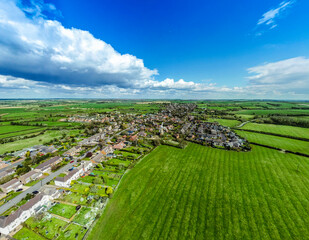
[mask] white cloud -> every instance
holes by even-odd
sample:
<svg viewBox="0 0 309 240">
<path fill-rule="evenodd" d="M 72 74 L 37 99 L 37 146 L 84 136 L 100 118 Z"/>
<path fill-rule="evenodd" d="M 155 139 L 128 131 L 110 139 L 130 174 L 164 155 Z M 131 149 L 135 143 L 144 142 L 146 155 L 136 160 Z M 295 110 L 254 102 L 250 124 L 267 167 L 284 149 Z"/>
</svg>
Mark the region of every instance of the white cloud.
<svg viewBox="0 0 309 240">
<path fill-rule="evenodd" d="M 253 67 L 248 69 L 248 72 L 255 75 L 249 77 L 251 84 L 258 85 L 279 85 L 283 86 L 288 85 L 293 85 L 293 88 L 302 88 L 305 86 L 309 87 L 309 58 L 303 57 L 295 57 L 297 58 L 292 58 L 276 62 L 271 63 L 267 63 L 263 65 Z"/>
<path fill-rule="evenodd" d="M 116 85 L 122 87 L 129 87 L 142 85 L 145 81 L 153 79 L 153 76 L 157 74 L 157 70 L 150 70 L 144 66 L 143 60 L 129 54 L 121 54 L 114 50 L 112 46 L 99 39 L 94 38 L 89 32 L 77 29 L 68 29 L 62 26 L 60 22 L 53 20 L 46 20 L 39 14 L 33 14 L 34 18 L 28 18 L 22 10 L 11 0 L 2 0 L 0 3 L 0 73 L 12 75 L 25 78 L 29 78 L 38 81 L 45 81 L 57 83 L 97 85 Z M 42 8 L 40 5 L 38 9 L 32 11 L 40 13 Z"/>
<path fill-rule="evenodd" d="M 275 19 L 279 17 L 282 12 L 283 12 L 294 3 L 294 0 L 290 0 L 292 1 L 285 1 L 281 2 L 277 8 L 273 9 L 270 10 L 263 14 L 262 18 L 259 19 L 257 25 L 261 25 L 265 24 L 265 25 L 269 26 L 270 30 L 278 26 L 277 25 L 275 22 Z"/>
</svg>

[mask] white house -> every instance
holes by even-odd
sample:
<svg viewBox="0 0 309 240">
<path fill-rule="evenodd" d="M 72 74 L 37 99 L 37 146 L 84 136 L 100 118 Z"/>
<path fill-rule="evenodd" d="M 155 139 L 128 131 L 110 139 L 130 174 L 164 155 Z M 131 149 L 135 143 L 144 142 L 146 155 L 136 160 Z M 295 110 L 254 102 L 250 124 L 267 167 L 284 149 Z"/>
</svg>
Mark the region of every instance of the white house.
<svg viewBox="0 0 309 240">
<path fill-rule="evenodd" d="M 77 168 L 73 170 L 69 172 L 70 173 L 63 177 L 56 177 L 55 181 L 55 185 L 63 187 L 70 187 L 71 182 L 74 180 L 78 179 L 83 173 L 83 169 L 81 168 Z"/>
<path fill-rule="evenodd" d="M 0 220 L 0 233 L 2 234 L 6 234 L 6 235 L 13 231 L 14 229 L 33 215 L 38 213 L 44 209 L 44 206 L 49 204 L 51 200 L 59 195 L 58 191 L 55 189 L 49 191 L 46 195 L 41 193 L 37 195 L 19 208 L 19 209 L 12 214 L 6 217 L 1 215 Z"/>
<path fill-rule="evenodd" d="M 63 187 L 70 187 L 71 182 L 74 180 L 78 179 L 81 175 L 87 171 L 92 167 L 92 163 L 89 161 L 82 161 L 81 165 L 77 168 L 69 172 L 66 176 L 62 177 L 56 177 L 55 181 L 55 185 Z"/>
<path fill-rule="evenodd" d="M 28 182 L 33 181 L 39 178 L 43 175 L 42 172 L 37 172 L 33 170 L 23 175 L 19 178 L 23 184 L 27 184 Z"/>
<path fill-rule="evenodd" d="M 62 157 L 56 156 L 41 164 L 35 168 L 35 171 L 45 173 L 43 172 L 47 172 L 51 170 L 51 167 L 59 163 L 64 159 L 60 158 Z"/>
<path fill-rule="evenodd" d="M 24 185 L 19 181 L 21 180 L 16 179 L 12 179 L 12 180 L 0 186 L 0 187 L 2 191 L 8 193 L 6 192 L 14 191 L 22 187 Z"/>
</svg>

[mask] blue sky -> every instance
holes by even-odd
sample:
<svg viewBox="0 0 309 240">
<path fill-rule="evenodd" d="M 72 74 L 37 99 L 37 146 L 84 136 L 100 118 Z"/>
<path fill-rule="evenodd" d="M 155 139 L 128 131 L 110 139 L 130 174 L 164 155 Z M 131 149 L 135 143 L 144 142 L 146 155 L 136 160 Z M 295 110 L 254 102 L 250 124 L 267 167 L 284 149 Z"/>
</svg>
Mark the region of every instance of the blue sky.
<svg viewBox="0 0 309 240">
<path fill-rule="evenodd" d="M 130 1 L 110 0 L 106 1 L 84 0 L 45 0 L 1 0 L 0 8 L 0 93 L 3 98 L 30 97 L 85 97 L 108 98 L 184 98 L 189 99 L 230 98 L 309 99 L 309 2 L 304 0 L 268 1 L 226 1 Z"/>
</svg>

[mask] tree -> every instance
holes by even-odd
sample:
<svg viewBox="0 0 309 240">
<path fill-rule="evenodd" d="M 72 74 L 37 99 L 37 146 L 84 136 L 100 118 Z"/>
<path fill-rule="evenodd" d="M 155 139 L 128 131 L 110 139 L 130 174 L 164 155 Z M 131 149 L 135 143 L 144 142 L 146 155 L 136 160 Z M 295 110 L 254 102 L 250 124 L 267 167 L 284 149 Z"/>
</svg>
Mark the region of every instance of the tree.
<svg viewBox="0 0 309 240">
<path fill-rule="evenodd" d="M 105 193 L 108 195 L 111 195 L 113 192 L 113 188 L 109 186 L 105 189 Z"/>
</svg>

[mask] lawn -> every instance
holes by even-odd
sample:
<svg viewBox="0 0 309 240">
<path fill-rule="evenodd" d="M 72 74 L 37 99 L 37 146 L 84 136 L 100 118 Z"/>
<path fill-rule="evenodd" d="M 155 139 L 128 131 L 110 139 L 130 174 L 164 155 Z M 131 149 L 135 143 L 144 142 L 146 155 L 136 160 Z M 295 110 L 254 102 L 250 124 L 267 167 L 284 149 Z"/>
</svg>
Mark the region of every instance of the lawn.
<svg viewBox="0 0 309 240">
<path fill-rule="evenodd" d="M 279 151 L 253 145 L 252 152 L 240 152 L 221 150 L 202 146 L 195 144 L 189 144 L 185 150 L 164 146 L 158 147 L 125 175 L 118 189 L 108 204 L 104 212 L 87 239 L 264 239 L 308 239 L 309 233 L 309 217 L 308 213 L 309 199 L 309 162 L 307 158 L 289 154 L 284 154 Z"/>
<path fill-rule="evenodd" d="M 268 124 L 248 123 L 249 124 L 245 124 L 241 129 L 253 130 L 258 131 L 271 133 L 289 136 L 296 137 L 304 138 L 309 139 L 309 128 L 305 128 L 290 126 L 280 125 Z"/>
<path fill-rule="evenodd" d="M 73 216 L 76 212 L 75 206 L 68 205 L 60 203 L 58 203 L 49 210 L 49 212 L 63 217 L 69 219 Z"/>
<path fill-rule="evenodd" d="M 53 239 L 56 234 L 62 231 L 63 227 L 67 225 L 67 222 L 64 221 L 57 218 L 51 217 L 53 218 L 46 218 L 46 217 L 40 221 L 36 220 L 34 217 L 30 217 L 25 223 L 27 227 L 36 232 L 40 233 L 40 234 L 48 239 Z"/>
<path fill-rule="evenodd" d="M 250 142 L 257 143 L 273 147 L 280 148 L 286 150 L 308 154 L 309 154 L 309 142 L 298 140 L 288 138 L 269 135 L 257 133 L 242 131 L 237 131 L 236 129 L 236 133 L 241 136 L 245 138 Z"/>
<path fill-rule="evenodd" d="M 46 239 L 42 237 L 31 230 L 25 227 L 24 227 L 16 233 L 13 237 L 18 240 L 43 240 Z"/>
<path fill-rule="evenodd" d="M 37 180 L 32 181 L 26 184 L 24 185 L 26 186 L 30 186 L 28 187 L 33 186 L 40 181 L 41 181 L 41 179 L 37 179 Z"/>
</svg>

